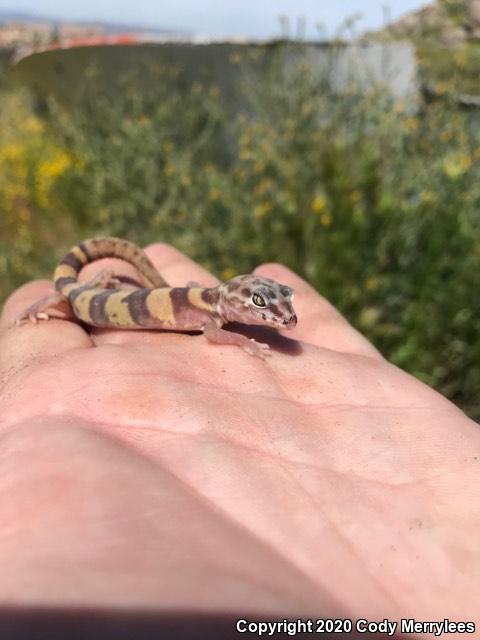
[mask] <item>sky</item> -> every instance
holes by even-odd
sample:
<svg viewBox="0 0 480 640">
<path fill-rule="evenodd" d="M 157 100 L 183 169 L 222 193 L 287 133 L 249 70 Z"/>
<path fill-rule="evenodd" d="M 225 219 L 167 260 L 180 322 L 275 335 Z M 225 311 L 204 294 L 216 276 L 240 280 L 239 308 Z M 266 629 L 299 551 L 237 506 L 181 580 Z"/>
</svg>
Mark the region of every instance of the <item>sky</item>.
<svg viewBox="0 0 480 640">
<path fill-rule="evenodd" d="M 178 29 L 217 36 L 232 36 L 237 35 L 264 38 L 282 35 L 279 16 L 287 16 L 291 35 L 295 35 L 298 17 L 306 19 L 308 37 L 318 38 L 323 31 L 328 36 L 334 35 L 336 30 L 348 17 L 359 13 L 363 14 L 363 19 L 357 23 L 357 32 L 379 27 L 384 23 L 385 11 L 393 19 L 427 4 L 426 0 L 312 0 L 137 0 L 65 0 L 61 3 L 56 0 L 0 0 L 0 10 L 9 9 L 68 20 L 97 20 L 151 27 Z M 316 26 L 319 22 L 323 25 L 321 31 Z"/>
</svg>

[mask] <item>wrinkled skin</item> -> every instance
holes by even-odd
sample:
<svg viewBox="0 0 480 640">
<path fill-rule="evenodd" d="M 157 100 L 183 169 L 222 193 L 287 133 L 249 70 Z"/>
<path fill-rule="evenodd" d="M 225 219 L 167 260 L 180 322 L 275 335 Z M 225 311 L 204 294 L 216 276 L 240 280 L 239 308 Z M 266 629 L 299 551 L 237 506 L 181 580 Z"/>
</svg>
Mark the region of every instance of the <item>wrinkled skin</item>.
<svg viewBox="0 0 480 640">
<path fill-rule="evenodd" d="M 267 362 L 250 356 L 237 347 L 208 345 L 204 337 L 169 333 L 94 330 L 91 336 L 75 323 L 56 319 L 13 328 L 10 323 L 23 309 L 50 291 L 48 282 L 30 283 L 12 295 L 5 308 L 0 327 L 0 600 L 24 604 L 172 608 L 305 616 L 414 617 L 420 620 L 471 619 L 480 622 L 480 432 L 478 426 L 437 393 L 386 362 L 326 301 L 293 273 L 278 265 L 264 265 L 256 272 L 294 287 L 298 326 L 281 340 L 271 340 L 273 355 Z M 213 277 L 170 247 L 158 244 L 146 251 L 169 282 L 177 286 L 193 279 L 208 287 L 215 284 Z M 103 267 L 121 264 L 110 260 L 88 266 L 81 275 L 85 281 Z M 121 272 L 133 275 L 125 264 Z"/>
</svg>

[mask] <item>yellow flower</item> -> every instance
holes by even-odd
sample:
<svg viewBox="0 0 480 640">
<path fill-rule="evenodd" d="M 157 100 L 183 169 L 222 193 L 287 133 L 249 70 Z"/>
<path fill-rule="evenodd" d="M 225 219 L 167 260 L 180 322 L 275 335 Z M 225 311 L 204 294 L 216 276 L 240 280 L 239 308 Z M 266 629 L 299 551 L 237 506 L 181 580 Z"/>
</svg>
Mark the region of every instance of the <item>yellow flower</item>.
<svg viewBox="0 0 480 640">
<path fill-rule="evenodd" d="M 251 137 L 247 133 L 243 133 L 239 138 L 239 143 L 240 147 L 248 147 L 251 141 Z"/>
<path fill-rule="evenodd" d="M 447 156 L 444 161 L 442 167 L 444 172 L 450 179 L 455 180 L 465 173 L 470 169 L 471 165 L 471 158 L 466 154 L 452 153 Z"/>
<path fill-rule="evenodd" d="M 182 185 L 183 186 L 187 187 L 191 186 L 192 182 L 192 179 L 190 175 L 189 174 L 185 174 L 183 175 L 182 175 L 180 180 Z"/>
<path fill-rule="evenodd" d="M 239 64 L 241 61 L 241 57 L 240 53 L 236 52 L 235 52 L 230 55 L 229 59 L 232 64 Z"/>
<path fill-rule="evenodd" d="M 171 176 L 175 174 L 176 172 L 176 166 L 169 162 L 167 162 L 165 166 L 165 167 L 164 171 L 167 176 Z"/>
<path fill-rule="evenodd" d="M 16 161 L 20 159 L 24 156 L 26 150 L 24 145 L 17 143 L 11 143 L 5 145 L 2 150 L 2 154 L 7 161 Z"/>
<path fill-rule="evenodd" d="M 404 122 L 404 126 L 405 130 L 409 132 L 413 132 L 417 130 L 419 126 L 419 122 L 418 118 L 414 117 L 407 117 Z"/>
<path fill-rule="evenodd" d="M 359 190 L 355 190 L 351 192 L 349 196 L 350 201 L 354 204 L 358 203 L 361 199 L 362 198 L 362 194 Z"/>
<path fill-rule="evenodd" d="M 273 207 L 273 203 L 269 202 L 265 202 L 254 207 L 254 214 L 256 218 L 261 218 L 263 217 L 272 211 Z"/>
<path fill-rule="evenodd" d="M 109 210 L 105 207 L 101 207 L 98 212 L 98 217 L 101 222 L 105 223 L 109 222 L 110 218 Z"/>
<path fill-rule="evenodd" d="M 321 196 L 316 196 L 312 202 L 311 206 L 313 211 L 316 213 L 320 213 L 324 211 L 327 205 L 326 199 Z"/>
<path fill-rule="evenodd" d="M 221 196 L 221 190 L 216 187 L 212 187 L 209 192 L 208 196 L 209 200 L 213 202 L 219 200 Z"/>
<path fill-rule="evenodd" d="M 441 95 L 445 94 L 448 90 L 449 86 L 448 82 L 442 81 L 444 82 L 439 82 L 434 85 L 434 90 L 437 95 Z"/>
<path fill-rule="evenodd" d="M 314 105 L 311 103 L 306 103 L 304 104 L 303 104 L 301 109 L 302 113 L 302 115 L 307 116 L 311 115 L 312 111 L 313 113 Z"/>
<path fill-rule="evenodd" d="M 254 172 L 257 173 L 261 173 L 264 171 L 265 167 L 265 163 L 262 161 L 256 161 L 254 167 Z"/>
<path fill-rule="evenodd" d="M 420 200 L 424 203 L 430 203 L 434 201 L 435 197 L 433 192 L 426 190 L 425 190 L 420 193 Z"/>
<path fill-rule="evenodd" d="M 43 130 L 43 125 L 40 120 L 36 117 L 32 115 L 26 119 L 25 124 L 25 129 L 31 133 L 38 133 Z"/>
<path fill-rule="evenodd" d="M 268 191 L 272 188 L 273 184 L 272 180 L 268 179 L 264 179 L 259 182 L 255 188 L 254 192 L 257 197 L 261 197 L 262 196 Z"/>
<path fill-rule="evenodd" d="M 236 274 L 237 273 L 234 269 L 230 267 L 227 267 L 223 269 L 222 274 L 222 278 L 224 281 L 232 279 Z"/>
<path fill-rule="evenodd" d="M 380 281 L 377 277 L 372 276 L 372 277 L 367 278 L 365 281 L 365 288 L 369 291 L 373 291 L 377 289 L 379 285 Z"/>
<path fill-rule="evenodd" d="M 449 142 L 452 138 L 452 131 L 447 129 L 440 133 L 440 138 L 442 142 Z"/>
<path fill-rule="evenodd" d="M 20 162 L 16 164 L 15 169 L 16 176 L 18 179 L 23 181 L 27 179 L 28 169 L 25 163 L 26 162 Z"/>
<path fill-rule="evenodd" d="M 54 157 L 50 160 L 46 160 L 40 163 L 38 169 L 39 175 L 44 178 L 54 178 L 64 173 L 65 171 L 71 164 L 70 159 L 66 152 L 62 151 L 58 151 Z"/>
<path fill-rule="evenodd" d="M 193 83 L 191 89 L 193 95 L 199 95 L 202 91 L 203 88 L 201 84 L 197 81 Z"/>
<path fill-rule="evenodd" d="M 320 217 L 320 222 L 323 226 L 327 227 L 331 226 L 332 222 L 332 217 L 330 213 L 323 213 Z"/>
<path fill-rule="evenodd" d="M 171 153 L 173 150 L 174 146 L 172 142 L 170 141 L 164 141 L 161 146 L 162 150 L 167 154 Z"/>
<path fill-rule="evenodd" d="M 364 308 L 360 314 L 359 321 L 362 326 L 367 327 L 372 327 L 378 323 L 380 319 L 381 315 L 380 310 L 374 307 L 368 307 Z"/>
<path fill-rule="evenodd" d="M 455 51 L 453 58 L 456 65 L 458 67 L 462 69 L 465 67 L 466 62 L 466 58 L 465 51 L 457 51 L 456 53 Z"/>
<path fill-rule="evenodd" d="M 463 170 L 466 171 L 470 168 L 472 163 L 471 160 L 470 156 L 466 154 L 462 154 L 459 158 L 459 163 Z"/>
<path fill-rule="evenodd" d="M 212 98 L 218 98 L 220 95 L 220 90 L 218 86 L 214 85 L 212 85 L 209 90 L 209 96 Z"/>
</svg>

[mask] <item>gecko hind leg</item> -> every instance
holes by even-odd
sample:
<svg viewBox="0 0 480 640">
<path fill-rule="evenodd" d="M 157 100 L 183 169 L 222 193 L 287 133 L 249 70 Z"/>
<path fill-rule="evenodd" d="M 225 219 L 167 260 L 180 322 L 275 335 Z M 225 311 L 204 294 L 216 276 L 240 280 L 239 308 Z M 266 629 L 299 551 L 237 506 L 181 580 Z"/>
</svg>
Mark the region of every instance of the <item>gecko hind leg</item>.
<svg viewBox="0 0 480 640">
<path fill-rule="evenodd" d="M 108 288 L 121 288 L 122 282 L 118 278 L 114 276 L 114 271 L 110 269 L 103 269 L 90 280 L 85 284 L 89 287 Z"/>
<path fill-rule="evenodd" d="M 66 298 L 59 292 L 54 292 L 42 298 L 29 307 L 18 316 L 15 320 L 15 325 L 21 325 L 27 322 L 35 324 L 40 320 L 47 320 L 51 318 L 65 319 L 73 317 L 70 304 Z M 110 288 L 117 288 L 121 287 L 121 283 L 119 279 L 115 278 L 112 270 L 104 269 L 94 276 L 87 284 L 89 287 Z"/>
<path fill-rule="evenodd" d="M 114 271 L 110 269 L 103 269 L 90 280 L 85 285 L 91 288 L 120 289 L 137 289 L 142 286 L 136 280 L 126 277 L 119 278 L 114 275 Z M 161 285 L 165 287 L 169 285 Z"/>
<path fill-rule="evenodd" d="M 62 294 L 56 292 L 42 298 L 22 312 L 15 320 L 15 325 L 21 325 L 27 322 L 37 324 L 38 320 L 47 320 L 50 318 L 57 318 L 64 319 L 71 316 L 70 305 L 68 301 Z"/>
</svg>

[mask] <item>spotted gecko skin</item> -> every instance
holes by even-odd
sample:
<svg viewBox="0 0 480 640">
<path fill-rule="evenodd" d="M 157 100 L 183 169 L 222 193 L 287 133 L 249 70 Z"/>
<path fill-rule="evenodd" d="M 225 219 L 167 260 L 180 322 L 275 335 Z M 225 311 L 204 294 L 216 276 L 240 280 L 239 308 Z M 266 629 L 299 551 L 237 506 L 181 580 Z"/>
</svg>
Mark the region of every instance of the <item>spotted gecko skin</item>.
<svg viewBox="0 0 480 640">
<path fill-rule="evenodd" d="M 220 344 L 236 344 L 249 353 L 262 358 L 269 354 L 268 345 L 259 343 L 240 334 L 222 330 L 222 326 L 229 322 L 269 326 L 281 329 L 291 329 L 296 326 L 297 318 L 292 305 L 293 289 L 271 279 L 253 275 L 240 275 L 215 287 L 204 288 L 200 286 L 170 287 L 141 249 L 129 241 L 110 237 L 103 237 L 86 240 L 72 248 L 61 261 L 54 272 L 54 286 L 57 293 L 40 301 L 25 311 L 19 321 L 45 319 L 53 315 L 47 309 L 67 299 L 75 316 L 89 326 L 116 329 L 153 329 L 183 331 L 199 330 L 203 332 L 209 342 Z M 78 274 L 86 264 L 108 257 L 120 258 L 132 264 L 144 278 L 146 287 L 122 289 L 111 272 L 102 272 L 91 281 L 85 284 L 78 282 Z"/>
</svg>

